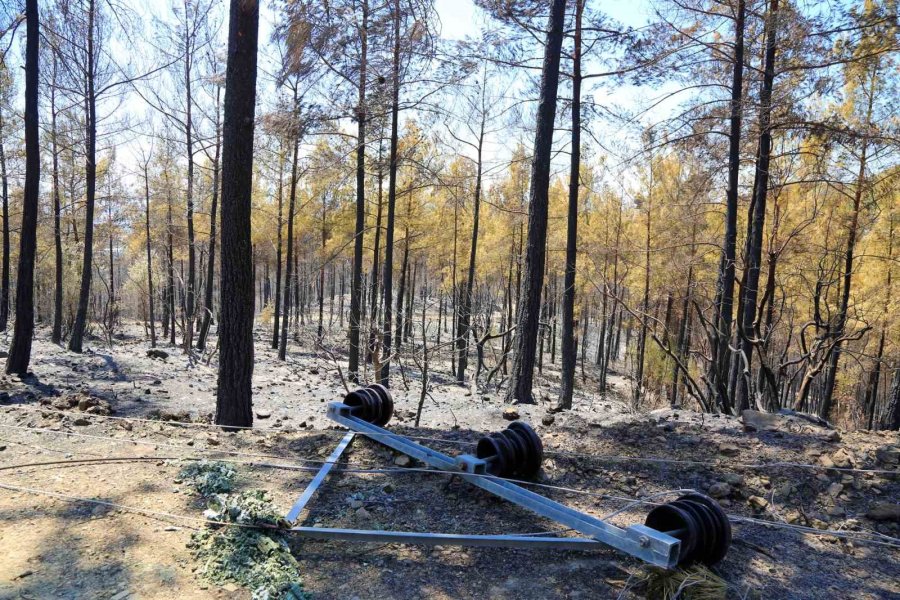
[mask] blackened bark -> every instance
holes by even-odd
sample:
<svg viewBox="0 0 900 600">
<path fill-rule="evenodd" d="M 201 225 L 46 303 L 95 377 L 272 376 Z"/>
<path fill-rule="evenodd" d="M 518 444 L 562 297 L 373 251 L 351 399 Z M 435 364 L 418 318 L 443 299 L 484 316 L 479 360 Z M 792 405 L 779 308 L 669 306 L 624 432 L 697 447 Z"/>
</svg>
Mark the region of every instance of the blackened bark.
<svg viewBox="0 0 900 600">
<path fill-rule="evenodd" d="M 382 222 L 382 210 L 383 206 L 382 197 L 383 172 L 382 167 L 381 144 L 379 144 L 378 175 L 378 187 L 376 217 L 371 280 L 369 328 L 369 337 L 367 357 L 367 362 L 371 362 L 378 343 L 377 325 L 378 309 L 381 298 L 379 293 L 380 245 Z"/>
<path fill-rule="evenodd" d="M 202 352 L 205 348 L 213 313 L 213 298 L 216 255 L 217 218 L 220 171 L 221 145 L 221 130 L 219 102 L 220 89 L 217 87 L 216 98 L 216 143 L 213 162 L 213 170 L 212 193 L 210 215 L 209 254 L 207 267 L 206 286 L 204 292 L 204 313 L 197 341 L 197 349 Z M 280 246 L 279 249 L 279 263 L 278 268 L 280 276 Z M 280 218 L 280 205 L 279 207 L 279 220 Z"/>
<path fill-rule="evenodd" d="M 485 125 L 487 108 L 485 104 L 485 91 L 488 82 L 484 81 L 482 87 L 480 132 L 477 145 L 476 176 L 474 196 L 472 235 L 466 283 L 459 316 L 459 330 L 456 342 L 458 355 L 456 377 L 458 383 L 463 384 L 465 380 L 465 372 L 467 365 L 471 316 L 477 252 L 482 186 L 482 153 L 485 134 Z"/>
<path fill-rule="evenodd" d="M 550 166 L 559 77 L 559 68 L 566 0 L 553 0 L 549 17 L 538 109 L 531 177 L 528 241 L 525 256 L 525 267 L 517 313 L 516 348 L 508 395 L 509 399 L 521 403 L 535 403 L 532 388 L 539 321 L 543 272 L 545 263 L 549 196 Z"/>
<path fill-rule="evenodd" d="M 26 0 L 25 139 L 26 163 L 22 223 L 17 277 L 14 330 L 5 372 L 24 375 L 28 372 L 34 328 L 34 269 L 37 235 L 38 200 L 40 180 L 39 132 L 38 128 L 39 28 L 38 0 Z"/>
<path fill-rule="evenodd" d="M 889 430 L 900 430 L 900 365 L 895 365 L 894 375 L 888 400 L 887 409 L 885 413 L 884 427 Z"/>
<path fill-rule="evenodd" d="M 196 253 L 195 244 L 193 191 L 194 158 L 192 128 L 192 95 L 191 78 L 193 53 L 190 47 L 193 42 L 188 38 L 191 34 L 186 31 L 184 65 L 185 91 L 185 135 L 187 166 L 186 209 L 188 253 L 188 273 L 185 294 L 185 326 L 183 334 L 183 348 L 185 352 L 190 352 L 193 346 L 193 340 L 195 316 Z M 189 9 L 185 6 L 185 19 L 187 23 Z"/>
<path fill-rule="evenodd" d="M 713 341 L 710 379 L 720 408 L 730 408 L 731 402 L 728 396 L 728 387 L 730 359 L 729 343 L 732 334 L 737 228 L 738 194 L 738 182 L 740 167 L 740 142 L 742 111 L 745 13 L 745 0 L 739 0 L 735 17 L 735 33 L 730 114 L 728 169 L 728 187 L 726 193 L 726 207 L 724 245 L 719 268 L 716 303 L 716 336 Z"/>
<path fill-rule="evenodd" d="M 778 22 L 778 0 L 770 0 L 766 22 L 766 45 L 764 73 L 760 96 L 760 135 L 754 186 L 755 197 L 751 209 L 750 222 L 751 230 L 747 240 L 745 256 L 746 262 L 742 295 L 742 310 L 738 329 L 739 337 L 739 349 L 744 358 L 739 367 L 743 374 L 737 380 L 735 404 L 737 412 L 749 408 L 750 393 L 750 370 L 753 347 L 751 340 L 753 324 L 755 319 L 761 261 L 762 241 L 765 217 L 772 143 L 771 116 L 771 102 L 775 70 Z"/>
<path fill-rule="evenodd" d="M 156 334 L 154 308 L 154 292 L 152 262 L 151 237 L 150 204 L 150 194 L 148 170 L 149 164 L 149 159 L 143 166 L 143 171 L 145 187 L 145 215 L 146 255 L 148 278 L 149 327 L 151 336 L 151 347 L 156 348 Z"/>
<path fill-rule="evenodd" d="M 2 107 L 0 110 L 0 194 L 2 194 L 2 248 L 3 252 L 2 267 L 2 279 L 0 279 L 0 331 L 6 331 L 8 325 L 10 286 L 10 239 L 8 193 L 8 181 L 5 150 L 2 137 L 3 123 Z"/>
<path fill-rule="evenodd" d="M 285 291 L 283 301 L 284 315 L 281 324 L 281 338 L 278 353 L 279 360 L 286 361 L 287 336 L 290 318 L 291 306 L 290 286 L 296 270 L 294 263 L 294 252 L 295 244 L 293 230 L 293 226 L 295 211 L 295 204 L 298 174 L 299 131 L 296 131 L 293 144 L 292 165 L 288 207 L 287 230 L 287 244 L 285 282 Z M 294 111 L 300 110 L 297 104 L 297 89 L 295 85 L 294 90 Z"/>
<path fill-rule="evenodd" d="M 88 2 L 88 14 L 86 84 L 87 90 L 85 97 L 85 137 L 86 141 L 85 168 L 86 191 L 85 196 L 85 224 L 83 240 L 84 245 L 79 300 L 68 349 L 75 352 L 82 352 L 83 338 L 87 322 L 87 315 L 91 286 L 93 262 L 93 239 L 96 186 L 96 113 L 94 47 L 94 27 L 96 6 L 94 0 Z"/>
<path fill-rule="evenodd" d="M 577 250 L 577 233 L 580 167 L 580 148 L 581 108 L 580 104 L 581 84 L 581 28 L 584 0 L 575 0 L 575 27 L 573 49 L 573 68 L 571 117 L 572 121 L 569 190 L 567 222 L 567 236 L 562 313 L 562 360 L 560 393 L 556 409 L 568 409 L 572 407 L 577 356 L 574 331 L 576 326 L 574 317 Z"/>
<path fill-rule="evenodd" d="M 55 53 L 52 53 L 52 83 L 50 87 L 51 97 L 51 123 L 53 195 L 54 241 L 55 260 L 54 281 L 54 303 L 51 341 L 57 344 L 61 343 L 62 335 L 63 274 L 63 263 L 61 221 L 61 207 L 59 173 L 59 155 L 57 139 L 56 89 L 57 69 L 57 58 Z"/>
<path fill-rule="evenodd" d="M 283 224 L 283 176 L 284 158 L 283 147 L 279 154 L 279 171 L 277 204 L 278 202 L 277 226 L 276 267 L 276 281 L 274 293 L 274 315 L 273 332 L 271 344 L 272 349 L 278 349 L 280 337 L 281 298 L 282 288 L 282 262 L 283 240 L 282 230 Z"/>
<path fill-rule="evenodd" d="M 351 381 L 358 381 L 359 373 L 360 339 L 360 328 L 362 313 L 361 293 L 363 248 L 365 224 L 365 137 L 367 113 L 365 104 L 367 52 L 368 1 L 362 0 L 362 20 L 360 30 L 360 68 L 358 94 L 357 119 L 358 130 L 356 154 L 356 208 L 353 269 L 351 283 L 350 330 L 348 375 Z"/>
<path fill-rule="evenodd" d="M 220 353 L 215 423 L 227 426 L 252 426 L 252 377 L 254 362 L 253 327 L 254 307 L 253 272 L 251 251 L 251 200 L 253 165 L 253 143 L 256 91 L 259 9 L 258 0 L 231 0 L 230 9 L 224 114 L 222 170 L 222 256 L 220 292 L 221 320 L 219 326 Z"/>
<path fill-rule="evenodd" d="M 167 301 L 167 329 L 171 345 L 175 346 L 175 324 L 176 320 L 175 303 L 176 292 L 174 270 L 174 229 L 172 209 L 171 187 L 168 178 L 168 171 L 166 171 L 167 203 Z"/>
<path fill-rule="evenodd" d="M 396 200 L 396 186 L 398 159 L 398 122 L 400 75 L 399 71 L 400 51 L 400 0 L 394 0 L 393 14 L 394 28 L 392 75 L 391 133 L 389 164 L 388 209 L 385 245 L 383 303 L 384 317 L 381 365 L 378 382 L 389 387 L 390 365 L 390 357 L 392 350 L 392 308 L 391 304 L 393 297 L 393 254 Z"/>
</svg>

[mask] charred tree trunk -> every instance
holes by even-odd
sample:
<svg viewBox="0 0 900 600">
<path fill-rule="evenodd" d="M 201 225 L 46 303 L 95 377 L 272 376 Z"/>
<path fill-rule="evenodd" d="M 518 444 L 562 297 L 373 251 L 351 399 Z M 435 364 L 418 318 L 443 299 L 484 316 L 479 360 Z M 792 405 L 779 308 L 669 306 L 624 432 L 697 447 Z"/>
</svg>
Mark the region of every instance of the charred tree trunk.
<svg viewBox="0 0 900 600">
<path fill-rule="evenodd" d="M 738 0 L 737 11 L 735 15 L 735 33 L 731 96 L 728 165 L 728 186 L 726 194 L 725 234 L 717 284 L 715 332 L 716 336 L 712 341 L 712 360 L 710 364 L 710 379 L 720 408 L 725 409 L 731 406 L 731 400 L 728 395 L 730 356 L 729 344 L 732 333 L 737 230 L 738 190 L 740 163 L 740 142 L 742 111 L 745 13 L 745 0 Z"/>
<path fill-rule="evenodd" d="M 8 324 L 10 297 L 10 254 L 11 248 L 10 239 L 8 188 L 8 179 L 6 157 L 2 134 L 3 126 L 3 119 L 2 108 L 0 108 L 0 193 L 2 193 L 2 248 L 3 252 L 2 267 L 2 276 L 0 276 L 0 331 L 6 331 Z"/>
<path fill-rule="evenodd" d="M 388 200 L 388 209 L 385 248 L 383 303 L 384 317 L 381 368 L 377 378 L 382 385 L 389 386 L 390 368 L 392 345 L 392 316 L 391 306 L 393 295 L 393 257 L 398 157 L 398 126 L 400 71 L 400 0 L 394 0 L 393 13 L 393 26 L 394 34 L 392 72 L 391 139 L 390 144 Z"/>
<path fill-rule="evenodd" d="M 276 265 L 276 280 L 274 293 L 275 299 L 273 320 L 274 320 L 271 344 L 272 349 L 278 350 L 281 330 L 280 325 L 281 312 L 282 276 L 283 234 L 282 235 L 283 221 L 283 177 L 284 155 L 281 151 L 279 158 L 279 183 L 277 199 L 278 208 L 277 217 Z"/>
<path fill-rule="evenodd" d="M 378 180 L 377 202 L 375 232 L 373 255 L 372 272 L 371 276 L 372 282 L 370 294 L 369 335 L 367 362 L 371 362 L 378 343 L 377 323 L 379 302 L 381 297 L 379 293 L 379 266 L 382 216 L 382 193 L 383 175 L 381 157 L 381 144 L 379 144 Z"/>
<path fill-rule="evenodd" d="M 193 184 L 194 174 L 194 156 L 192 130 L 192 96 L 191 77 L 193 54 L 189 47 L 190 41 L 186 39 L 185 61 L 184 66 L 185 88 L 185 135 L 187 166 L 186 197 L 186 209 L 188 256 L 188 270 L 185 293 L 185 325 L 183 335 L 183 348 L 186 353 L 191 351 L 193 344 L 195 309 L 196 259 L 194 220 Z"/>
<path fill-rule="evenodd" d="M 367 0 L 362 1 L 362 20 L 360 30 L 360 40 L 361 44 L 357 115 L 356 182 L 356 209 L 353 268 L 351 282 L 350 329 L 348 374 L 351 381 L 359 381 L 360 331 L 362 312 L 361 296 L 363 248 L 365 225 L 365 139 L 367 114 L 365 93 L 366 88 L 368 8 Z"/>
<path fill-rule="evenodd" d="M 150 201 L 149 174 L 148 175 L 149 161 L 143 165 L 143 173 L 145 186 L 145 229 L 146 241 L 145 245 L 146 253 L 148 285 L 149 325 L 151 340 L 151 347 L 156 348 L 156 329 L 155 325 L 154 294 L 151 240 Z"/>
<path fill-rule="evenodd" d="M 255 112 L 259 8 L 257 0 L 231 0 L 230 11 L 224 113 L 222 172 L 222 212 L 221 321 L 219 326 L 220 354 L 215 422 L 221 426 L 252 426 L 252 399 L 254 295 L 252 281 L 251 232 L 251 203 L 253 160 L 253 136 Z"/>
<path fill-rule="evenodd" d="M 581 84 L 581 26 L 584 0 L 575 0 L 575 25 L 573 55 L 572 104 L 571 109 L 572 129 L 567 226 L 566 260 L 565 267 L 562 312 L 562 360 L 560 393 L 556 409 L 570 409 L 572 404 L 577 356 L 574 331 L 576 326 L 574 317 L 577 250 L 577 232 L 580 167 L 580 146 L 581 110 L 580 104 Z"/>
<path fill-rule="evenodd" d="M 738 329 L 739 339 L 739 350 L 743 358 L 739 368 L 742 373 L 738 378 L 735 393 L 735 409 L 741 411 L 748 408 L 751 393 L 750 382 L 753 346 L 751 340 L 753 325 L 755 318 L 761 261 L 762 241 L 765 217 L 772 146 L 771 113 L 771 104 L 775 67 L 777 40 L 779 0 L 770 0 L 766 20 L 766 45 L 764 75 L 760 95 L 760 136 L 754 186 L 755 196 L 751 205 L 750 222 L 751 227 L 746 246 L 746 262 L 742 295 L 742 307 Z"/>
<path fill-rule="evenodd" d="M 174 226 L 173 222 L 171 188 L 166 171 L 167 203 L 167 308 L 168 332 L 170 343 L 173 347 L 176 343 L 175 338 L 175 328 L 176 318 L 175 303 L 176 293 L 174 267 Z"/>
<path fill-rule="evenodd" d="M 56 89 L 57 71 L 57 58 L 54 52 L 52 58 L 52 83 L 50 87 L 51 104 L 50 108 L 51 112 L 52 169 L 54 236 L 55 265 L 54 274 L 54 302 L 51 341 L 56 344 L 60 343 L 62 339 L 63 272 L 62 234 L 61 225 L 61 206 L 59 172 L 59 155 L 57 133 Z"/>
<path fill-rule="evenodd" d="M 286 360 L 287 339 L 291 313 L 291 283 L 296 269 L 295 262 L 295 245 L 293 228 L 298 175 L 299 132 L 296 132 L 293 142 L 292 162 L 288 204 L 286 265 L 285 280 L 285 291 L 283 301 L 283 308 L 284 314 L 281 324 L 281 337 L 278 352 L 278 358 L 282 361 Z M 294 111 L 299 110 L 297 103 L 297 88 L 294 86 Z M 301 308 L 298 301 L 298 310 Z"/>
<path fill-rule="evenodd" d="M 206 286 L 204 292 L 204 313 L 200 330 L 198 334 L 197 347 L 201 352 L 205 349 L 214 310 L 214 289 L 217 225 L 217 215 L 219 192 L 221 141 L 221 129 L 219 105 L 219 91 L 217 87 L 216 98 L 216 143 L 213 161 L 213 170 L 212 193 L 210 212 L 209 254 L 207 267 Z M 280 248 L 279 246 L 278 264 L 277 268 L 280 276 Z M 279 185 L 279 201 L 282 188 Z M 279 220 L 281 210 L 279 204 Z M 275 317 L 277 323 L 277 307 Z M 276 290 L 276 305 L 277 303 L 277 288 Z"/>
<path fill-rule="evenodd" d="M 85 197 L 85 225 L 83 239 L 84 246 L 79 300 L 68 348 L 74 352 L 82 352 L 83 339 L 87 323 L 87 314 L 90 297 L 93 260 L 93 246 L 94 214 L 96 187 L 96 113 L 94 49 L 94 40 L 95 4 L 94 0 L 88 0 L 88 14 L 86 82 L 87 92 L 85 96 L 85 138 L 86 142 L 85 169 L 86 192 Z"/>
<path fill-rule="evenodd" d="M 26 0 L 25 103 L 25 150 L 26 154 L 25 181 L 15 304 L 16 311 L 13 336 L 6 365 L 6 372 L 23 376 L 28 373 L 34 329 L 34 269 L 37 235 L 38 202 L 40 179 L 39 119 L 38 108 L 39 62 L 39 17 L 37 0 Z"/>
<path fill-rule="evenodd" d="M 633 390 L 633 400 L 634 406 L 639 406 L 644 394 L 644 371 L 646 343 L 648 333 L 649 303 L 650 272 L 652 217 L 653 171 L 652 157 L 651 156 L 650 173 L 651 184 L 647 200 L 647 216 L 645 238 L 644 286 L 642 306 L 641 328 L 636 356 L 635 380 Z"/>
<path fill-rule="evenodd" d="M 485 80 L 482 86 L 481 111 L 481 118 L 479 134 L 476 150 L 476 175 L 474 195 L 472 234 L 468 268 L 464 294 L 460 308 L 458 336 L 456 340 L 458 354 L 456 376 L 457 382 L 462 385 L 465 380 L 465 372 L 468 362 L 468 354 L 471 317 L 479 229 L 480 210 L 482 189 L 482 153 L 485 134 L 485 125 L 486 117 L 485 92 L 487 84 Z"/>
<path fill-rule="evenodd" d="M 516 349 L 509 390 L 508 399 L 521 403 L 535 403 L 532 389 L 540 310 L 542 285 L 545 262 L 549 197 L 550 167 L 559 75 L 559 66 L 565 16 L 566 0 L 553 0 L 549 17 L 536 126 L 530 192 L 528 241 L 525 256 L 524 275 L 517 312 Z"/>
</svg>

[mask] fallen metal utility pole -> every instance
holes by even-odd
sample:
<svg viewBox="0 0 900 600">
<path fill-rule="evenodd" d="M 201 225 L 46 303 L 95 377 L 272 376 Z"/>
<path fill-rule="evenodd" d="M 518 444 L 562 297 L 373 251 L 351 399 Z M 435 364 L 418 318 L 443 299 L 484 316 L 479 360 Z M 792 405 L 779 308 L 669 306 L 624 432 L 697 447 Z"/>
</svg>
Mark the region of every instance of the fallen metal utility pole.
<svg viewBox="0 0 900 600">
<path fill-rule="evenodd" d="M 293 532 L 304 537 L 319 539 L 438 545 L 486 546 L 522 548 L 554 548 L 562 550 L 596 550 L 606 545 L 657 566 L 669 568 L 694 562 L 714 564 L 723 559 L 731 540 L 730 523 L 717 502 L 701 494 L 690 494 L 651 510 L 645 523 L 621 528 L 526 489 L 501 477 L 534 475 L 539 469 L 542 458 L 542 445 L 536 433 L 526 423 L 514 422 L 505 431 L 491 434 L 479 440 L 476 456 L 466 454 L 452 457 L 382 428 L 393 414 L 393 402 L 388 389 L 374 385 L 349 393 L 342 402 L 329 403 L 328 418 L 352 430 L 344 437 L 287 515 L 289 523 L 295 521 L 356 434 L 361 434 L 436 469 L 453 472 L 462 479 L 486 491 L 589 537 L 581 538 L 516 535 L 467 535 L 308 527 L 292 527 Z"/>
</svg>

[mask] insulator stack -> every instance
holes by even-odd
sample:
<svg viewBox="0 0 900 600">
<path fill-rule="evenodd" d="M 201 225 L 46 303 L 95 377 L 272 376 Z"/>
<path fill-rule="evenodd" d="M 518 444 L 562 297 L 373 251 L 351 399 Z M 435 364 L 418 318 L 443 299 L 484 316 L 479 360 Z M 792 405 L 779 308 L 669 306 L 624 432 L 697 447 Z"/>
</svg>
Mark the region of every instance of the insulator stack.
<svg viewBox="0 0 900 600">
<path fill-rule="evenodd" d="M 344 404 L 353 408 L 353 415 L 374 425 L 383 426 L 387 424 L 392 417 L 394 405 L 392 396 L 387 388 L 379 384 L 372 384 L 366 387 L 357 389 L 347 394 L 344 399 Z"/>
<path fill-rule="evenodd" d="M 728 551 L 732 537 L 730 522 L 719 504 L 708 496 L 696 492 L 681 497 L 674 501 L 654 507 L 646 518 L 645 525 L 681 540 L 681 544 L 678 564 L 683 567 L 698 562 L 710 566 L 722 560 Z"/>
<path fill-rule="evenodd" d="M 489 434 L 478 441 L 476 449 L 476 456 L 486 461 L 487 465 L 486 470 L 490 474 L 506 478 L 510 477 L 529 478 L 535 476 L 540 469 L 543 457 L 543 448 L 540 438 L 536 433 L 527 423 L 520 421 L 515 421 L 502 431 Z"/>
</svg>

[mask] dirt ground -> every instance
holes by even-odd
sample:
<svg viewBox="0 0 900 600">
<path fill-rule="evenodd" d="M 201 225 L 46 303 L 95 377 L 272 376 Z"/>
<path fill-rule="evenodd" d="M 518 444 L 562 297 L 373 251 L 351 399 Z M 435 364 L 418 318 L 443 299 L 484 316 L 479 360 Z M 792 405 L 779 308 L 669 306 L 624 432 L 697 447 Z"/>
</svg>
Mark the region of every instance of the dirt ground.
<svg viewBox="0 0 900 600">
<path fill-rule="evenodd" d="M 117 418 L 166 418 L 185 411 L 198 420 L 214 409 L 215 366 L 165 346 L 169 358 L 148 359 L 143 339 L 119 339 L 111 349 L 97 341 L 80 357 L 51 344 L 43 330 L 35 344 L 32 378 L 0 377 L 0 455 L 0 483 L 102 500 L 110 505 L 76 503 L 44 495 L 0 488 L 0 598 L 250 598 L 250 592 L 233 584 L 217 587 L 199 578 L 187 545 L 192 532 L 204 523 L 170 515 L 202 519 L 203 502 L 177 479 L 183 456 L 238 460 L 238 489 L 265 489 L 286 513 L 314 473 L 260 465 L 322 460 L 344 434 L 325 418 L 325 403 L 343 396 L 342 380 L 332 359 L 302 347 L 281 364 L 259 331 L 254 382 L 258 430 L 226 433 L 208 427 L 103 418 L 72 408 L 60 415 L 58 400 L 73 396 L 109 401 Z M 543 424 L 548 404 L 515 408 L 539 431 L 547 450 L 539 482 L 593 492 L 589 495 L 541 488 L 540 493 L 600 517 L 624 506 L 622 501 L 602 494 L 632 498 L 684 487 L 716 494 L 728 514 L 844 531 L 851 535 L 900 536 L 895 510 L 900 498 L 896 461 L 897 433 L 831 433 L 808 427 L 789 432 L 746 432 L 738 419 L 671 410 L 637 415 L 614 390 L 610 394 L 576 396 L 576 409 Z M 588 553 L 359 544 L 297 540 L 292 543 L 306 590 L 315 598 L 640 598 L 641 564 L 609 549 Z M 735 543 L 718 569 L 734 598 L 900 598 L 900 549 L 744 522 L 734 524 Z M 401 473 L 333 473 L 319 491 L 301 520 L 306 525 L 461 533 L 520 533 L 556 530 L 558 526 L 450 477 L 409 471 Z M 419 395 L 415 372 L 407 366 L 411 389 L 395 384 L 396 417 L 388 427 L 403 433 L 447 440 L 427 443 L 450 453 L 468 451 L 481 434 L 505 427 L 503 399 L 439 381 L 424 406 L 420 428 L 411 428 Z M 368 440 L 356 439 L 341 462 L 369 468 L 395 467 L 395 454 Z M 637 507 L 612 518 L 619 526 L 643 521 L 647 508 Z M 766 469 L 734 467 L 735 463 L 807 463 L 820 468 L 772 467 Z M 656 457 L 716 465 L 624 460 L 612 457 Z M 553 374 L 549 371 L 538 396 L 552 398 Z M 141 508 L 170 516 L 134 514 L 115 505 Z M 840 465 L 894 473 L 838 471 Z M 110 457 L 129 459 L 121 462 L 75 462 Z M 60 464 L 19 466 L 52 461 Z"/>
</svg>

